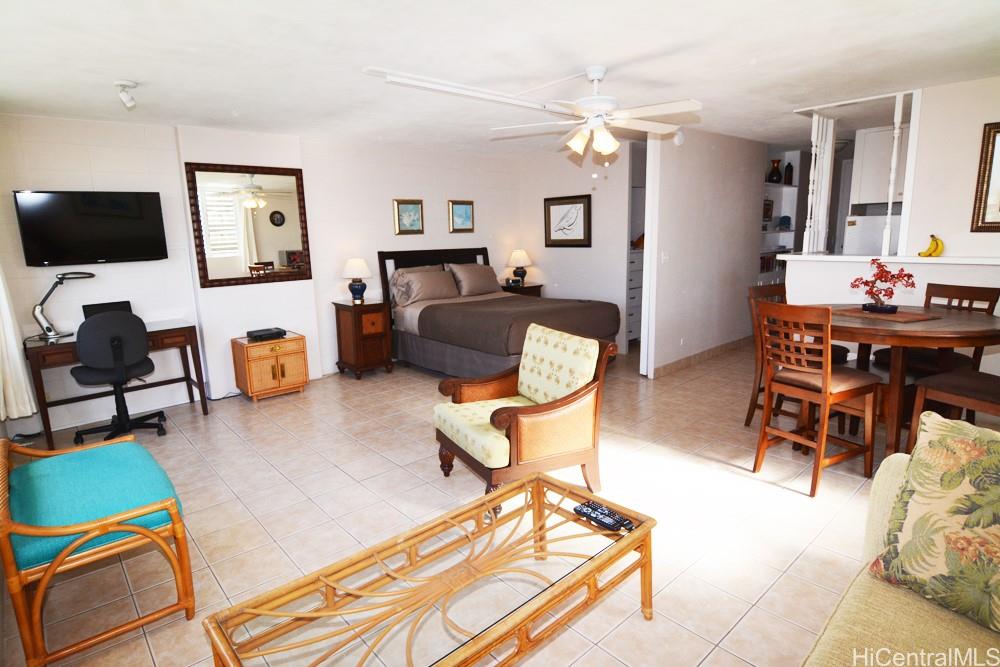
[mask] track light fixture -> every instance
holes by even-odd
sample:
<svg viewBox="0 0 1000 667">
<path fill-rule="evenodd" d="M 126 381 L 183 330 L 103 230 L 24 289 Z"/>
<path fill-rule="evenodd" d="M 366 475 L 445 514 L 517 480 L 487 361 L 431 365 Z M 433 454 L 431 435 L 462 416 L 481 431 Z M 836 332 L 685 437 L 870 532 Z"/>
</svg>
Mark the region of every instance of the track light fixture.
<svg viewBox="0 0 1000 667">
<path fill-rule="evenodd" d="M 113 83 L 119 90 L 118 96 L 125 108 L 130 111 L 136 106 L 136 101 L 130 91 L 131 90 L 137 87 L 137 83 L 130 80 L 118 80 Z"/>
</svg>

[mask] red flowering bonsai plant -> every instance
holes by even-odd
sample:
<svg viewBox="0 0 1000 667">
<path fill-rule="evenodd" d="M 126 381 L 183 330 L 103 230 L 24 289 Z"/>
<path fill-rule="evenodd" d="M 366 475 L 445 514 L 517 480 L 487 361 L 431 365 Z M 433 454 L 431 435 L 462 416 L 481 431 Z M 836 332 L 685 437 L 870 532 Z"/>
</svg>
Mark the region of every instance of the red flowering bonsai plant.
<svg viewBox="0 0 1000 667">
<path fill-rule="evenodd" d="M 872 301 L 876 310 L 895 308 L 886 304 L 894 295 L 894 288 L 898 287 L 915 288 L 916 284 L 912 274 L 901 267 L 895 274 L 878 258 L 873 258 L 870 263 L 874 268 L 871 278 L 860 276 L 853 279 L 850 285 L 852 289 L 865 288 L 865 293 Z"/>
</svg>

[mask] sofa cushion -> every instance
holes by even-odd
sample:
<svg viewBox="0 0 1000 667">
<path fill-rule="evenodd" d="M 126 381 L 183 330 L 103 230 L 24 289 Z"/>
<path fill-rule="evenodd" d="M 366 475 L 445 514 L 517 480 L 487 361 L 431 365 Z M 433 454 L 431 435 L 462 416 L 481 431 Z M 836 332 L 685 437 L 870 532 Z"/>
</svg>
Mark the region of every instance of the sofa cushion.
<svg viewBox="0 0 1000 667">
<path fill-rule="evenodd" d="M 877 662 L 870 656 L 866 662 L 863 656 L 867 655 L 881 658 L 920 649 L 930 652 L 976 649 L 981 660 L 986 660 L 989 648 L 997 646 L 998 638 L 996 634 L 964 617 L 928 602 L 909 590 L 893 586 L 872 577 L 862 569 L 838 604 L 803 665 L 810 667 L 841 667 L 852 665 L 898 664 L 891 662 Z M 875 651 L 884 651 L 876 656 Z"/>
<path fill-rule="evenodd" d="M 503 468 L 510 464 L 510 444 L 504 432 L 493 427 L 490 422 L 490 417 L 495 410 L 504 407 L 534 406 L 532 401 L 522 396 L 504 398 L 466 403 L 440 403 L 434 407 L 434 417 L 435 427 L 486 467 L 491 468 Z"/>
<path fill-rule="evenodd" d="M 63 526 L 93 521 L 172 497 L 177 497 L 170 479 L 152 456 L 139 443 L 125 442 L 41 459 L 13 469 L 9 476 L 11 519 L 16 522 L 36 526 Z M 18 568 L 24 569 L 50 562 L 67 546 L 82 534 L 54 537 L 10 536 Z M 161 510 L 126 522 L 153 530 L 170 523 L 169 513 Z M 96 537 L 78 548 L 77 552 L 89 550 L 101 545 L 130 537 L 135 533 L 115 532 Z"/>
<path fill-rule="evenodd" d="M 963 422 L 947 420 L 930 411 L 921 415 L 916 443 L 903 485 L 890 515 L 885 550 L 871 565 L 871 572 L 891 583 L 907 587 L 933 601 L 1000 633 L 1000 433 Z"/>
<path fill-rule="evenodd" d="M 552 329 L 533 323 L 527 329 L 519 367 L 518 392 L 536 403 L 547 403 L 563 397 L 584 386 L 593 379 L 598 359 L 599 345 L 596 339 L 585 338 Z"/>
</svg>

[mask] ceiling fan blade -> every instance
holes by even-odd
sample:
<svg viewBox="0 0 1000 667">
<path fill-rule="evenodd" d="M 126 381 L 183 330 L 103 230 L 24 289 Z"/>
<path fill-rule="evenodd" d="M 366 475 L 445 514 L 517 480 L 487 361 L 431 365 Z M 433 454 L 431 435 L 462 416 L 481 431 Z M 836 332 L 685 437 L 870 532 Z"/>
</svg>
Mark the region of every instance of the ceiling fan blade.
<svg viewBox="0 0 1000 667">
<path fill-rule="evenodd" d="M 614 112 L 615 117 L 619 119 L 638 118 L 642 118 L 667 115 L 690 112 L 700 111 L 703 107 L 702 103 L 693 99 L 687 99 L 644 106 L 620 110 Z"/>
<path fill-rule="evenodd" d="M 498 131 L 515 129 L 546 126 L 553 125 L 577 125 L 586 122 L 585 118 L 576 120 L 556 121 L 551 121 L 504 126 L 490 128 L 491 131 Z"/>
<path fill-rule="evenodd" d="M 670 134 L 680 129 L 679 125 L 635 119 L 620 119 L 616 118 L 607 122 L 610 126 L 656 134 Z"/>
<path fill-rule="evenodd" d="M 447 93 L 467 97 L 549 112 L 569 116 L 577 116 L 572 110 L 550 102 L 542 102 L 524 99 L 496 91 L 468 86 L 443 80 L 374 67 L 365 67 L 362 72 L 385 79 L 387 83 L 418 88 L 431 91 Z"/>
</svg>

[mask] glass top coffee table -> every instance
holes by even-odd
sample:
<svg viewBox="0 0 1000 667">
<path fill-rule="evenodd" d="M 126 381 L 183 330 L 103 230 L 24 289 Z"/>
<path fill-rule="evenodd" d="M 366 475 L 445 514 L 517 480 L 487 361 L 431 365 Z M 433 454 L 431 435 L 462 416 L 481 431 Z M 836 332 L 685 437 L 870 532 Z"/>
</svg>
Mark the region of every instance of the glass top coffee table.
<svg viewBox="0 0 1000 667">
<path fill-rule="evenodd" d="M 208 617 L 203 623 L 211 641 L 216 665 L 262 664 L 265 657 L 269 665 L 374 664 L 418 666 L 431 664 L 474 665 L 496 659 L 501 664 L 513 664 L 638 570 L 641 578 L 641 608 L 646 619 L 652 618 L 651 518 L 602 500 L 580 488 L 541 474 L 510 485 L 374 547 Z M 610 532 L 574 514 L 573 506 L 594 499 L 634 522 L 633 531 Z M 503 513 L 498 518 L 489 510 L 503 502 Z"/>
</svg>

